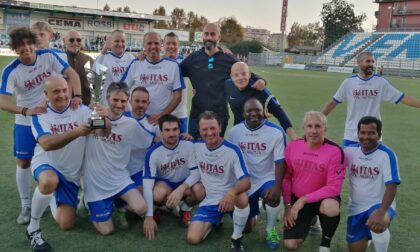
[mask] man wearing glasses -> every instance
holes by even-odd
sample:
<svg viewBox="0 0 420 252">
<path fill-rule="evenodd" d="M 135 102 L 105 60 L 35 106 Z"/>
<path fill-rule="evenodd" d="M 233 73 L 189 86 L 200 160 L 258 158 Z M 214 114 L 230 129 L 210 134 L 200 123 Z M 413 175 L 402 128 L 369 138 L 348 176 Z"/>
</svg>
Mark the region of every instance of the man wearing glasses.
<svg viewBox="0 0 420 252">
<path fill-rule="evenodd" d="M 82 47 L 82 41 L 81 36 L 79 32 L 75 30 L 70 30 L 64 38 L 64 42 L 66 50 L 65 51 L 67 55 L 69 65 L 76 71 L 80 78 L 81 86 L 81 93 L 82 103 L 89 106 L 91 98 L 91 94 L 84 66 L 88 61 L 93 65 L 93 59 L 89 55 L 85 54 L 80 51 Z"/>
<path fill-rule="evenodd" d="M 208 23 L 203 30 L 202 37 L 204 45 L 202 49 L 191 54 L 181 63 L 181 68 L 184 76 L 189 78 L 195 91 L 195 95 L 193 96 L 188 128 L 188 133 L 196 139 L 200 137 L 198 129 L 198 115 L 207 110 L 213 111 L 217 113 L 221 120 L 221 136 L 223 136 L 228 123 L 229 115 L 224 90 L 224 83 L 230 76 L 230 70 L 233 64 L 239 60 L 232 54 L 224 53 L 222 48 L 218 46 L 221 38 L 220 27 L 214 23 Z M 256 75 L 252 75 L 251 79 L 258 79 L 252 87 L 262 91 L 265 86 L 265 81 Z"/>
</svg>

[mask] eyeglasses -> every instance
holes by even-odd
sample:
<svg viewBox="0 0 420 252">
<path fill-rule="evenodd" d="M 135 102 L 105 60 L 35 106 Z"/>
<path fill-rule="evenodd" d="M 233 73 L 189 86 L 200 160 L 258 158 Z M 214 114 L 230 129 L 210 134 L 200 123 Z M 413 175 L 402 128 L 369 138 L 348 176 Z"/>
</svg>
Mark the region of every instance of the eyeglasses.
<svg viewBox="0 0 420 252">
<path fill-rule="evenodd" d="M 70 37 L 69 42 L 72 43 L 76 41 L 79 43 L 82 41 L 81 38 L 71 38 Z"/>
<path fill-rule="evenodd" d="M 208 60 L 208 69 L 210 70 L 214 69 L 214 65 L 213 64 L 215 60 L 214 57 L 210 57 Z"/>
</svg>

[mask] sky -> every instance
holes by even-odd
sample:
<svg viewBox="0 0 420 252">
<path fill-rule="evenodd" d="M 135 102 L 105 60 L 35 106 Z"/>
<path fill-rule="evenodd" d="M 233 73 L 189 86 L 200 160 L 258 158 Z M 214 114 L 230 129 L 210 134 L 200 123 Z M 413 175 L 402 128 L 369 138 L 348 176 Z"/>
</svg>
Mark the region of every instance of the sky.
<svg viewBox="0 0 420 252">
<path fill-rule="evenodd" d="M 280 32 L 281 11 L 282 7 L 282 0 L 212 0 L 205 1 L 189 0 L 155 0 L 151 1 L 139 0 L 72 0 L 71 5 L 88 8 L 102 8 L 107 3 L 113 9 L 125 6 L 129 6 L 131 10 L 139 13 L 152 14 L 154 10 L 160 6 L 164 6 L 168 15 L 175 7 L 182 8 L 187 12 L 192 11 L 201 16 L 204 16 L 212 22 L 216 21 L 220 18 L 234 16 L 242 26 L 249 26 L 266 29 L 272 33 L 276 33 Z M 297 22 L 301 24 L 305 24 L 317 21 L 321 21 L 320 12 L 321 14 L 322 4 L 328 2 L 328 0 L 289 0 L 287 24 L 287 31 L 289 31 L 293 22 Z M 373 3 L 373 0 L 347 0 L 348 3 L 354 4 L 356 16 L 364 11 L 367 16 L 367 20 L 363 23 L 363 28 L 368 31 L 372 31 L 372 27 L 376 25 L 376 20 L 374 13 L 378 8 L 378 4 Z M 62 0 L 29 0 L 29 2 L 34 2 L 61 5 L 65 5 Z"/>
</svg>

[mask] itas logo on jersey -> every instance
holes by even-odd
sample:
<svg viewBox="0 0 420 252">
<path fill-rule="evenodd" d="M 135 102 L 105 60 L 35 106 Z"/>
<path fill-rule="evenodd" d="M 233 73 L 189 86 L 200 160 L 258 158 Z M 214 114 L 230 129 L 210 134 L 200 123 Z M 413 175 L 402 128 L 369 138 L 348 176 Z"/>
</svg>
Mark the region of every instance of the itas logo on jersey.
<svg viewBox="0 0 420 252">
<path fill-rule="evenodd" d="M 163 82 L 167 82 L 169 79 L 168 75 L 166 74 L 150 74 L 144 73 L 140 75 L 140 82 L 144 84 L 146 83 L 149 84 L 153 85 L 158 84 L 163 84 Z"/>
<path fill-rule="evenodd" d="M 98 140 L 99 140 L 108 144 L 115 144 L 123 141 L 123 136 L 121 134 L 117 134 L 113 132 L 112 132 L 107 136 L 102 136 L 94 135 L 94 137 Z"/>
<path fill-rule="evenodd" d="M 34 89 L 35 88 L 41 84 L 44 80 L 50 76 L 51 76 L 51 72 L 47 71 L 44 72 L 38 75 L 34 78 L 29 80 L 25 80 L 24 83 L 25 88 L 28 90 Z"/>
<path fill-rule="evenodd" d="M 128 67 L 118 66 L 112 66 L 111 71 L 114 76 L 119 76 L 125 73 Z"/>
<path fill-rule="evenodd" d="M 362 165 L 352 164 L 350 168 L 350 176 L 363 178 L 366 179 L 374 179 L 380 174 L 380 170 L 379 167 L 374 167 L 366 166 Z"/>
<path fill-rule="evenodd" d="M 56 124 L 51 124 L 50 127 L 50 132 L 51 130 L 52 135 L 54 135 L 70 131 L 79 126 L 77 122 L 72 122 L 74 123 Z"/>
<path fill-rule="evenodd" d="M 224 167 L 216 164 L 211 164 L 201 161 L 199 161 L 199 167 L 202 172 L 209 175 L 214 176 L 219 176 L 224 173 Z"/>
<path fill-rule="evenodd" d="M 160 165 L 160 171 L 164 174 L 177 169 L 178 168 L 183 166 L 186 162 L 185 158 L 182 158 L 166 163 Z"/>
<path fill-rule="evenodd" d="M 379 90 L 363 89 L 354 89 L 353 92 L 353 97 L 356 99 L 364 99 L 372 97 L 377 97 L 379 94 Z"/>
<path fill-rule="evenodd" d="M 256 154 L 260 154 L 267 149 L 266 144 L 266 143 L 248 142 L 239 142 L 238 145 L 244 153 Z"/>
<path fill-rule="evenodd" d="M 297 159 L 293 161 L 293 166 L 296 167 L 297 167 L 306 171 L 316 173 L 323 173 L 325 170 L 326 172 L 327 166 L 324 164 L 319 164 L 310 160 L 301 159 Z"/>
</svg>

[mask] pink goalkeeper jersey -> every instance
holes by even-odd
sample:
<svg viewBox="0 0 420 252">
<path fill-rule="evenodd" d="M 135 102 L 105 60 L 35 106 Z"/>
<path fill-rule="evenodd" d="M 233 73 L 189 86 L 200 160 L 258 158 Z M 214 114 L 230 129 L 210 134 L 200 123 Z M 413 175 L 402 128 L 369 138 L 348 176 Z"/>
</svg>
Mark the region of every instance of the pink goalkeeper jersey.
<svg viewBox="0 0 420 252">
<path fill-rule="evenodd" d="M 287 166 L 282 185 L 283 195 L 285 203 L 290 203 L 292 194 L 299 198 L 305 195 L 308 203 L 318 202 L 323 199 L 338 196 L 341 192 L 343 182 L 345 178 L 345 174 L 346 162 L 343 150 L 335 143 L 327 139 L 324 142 L 320 147 L 311 150 L 307 145 L 305 139 L 300 139 L 290 142 L 287 146 L 285 152 L 285 157 Z"/>
</svg>

